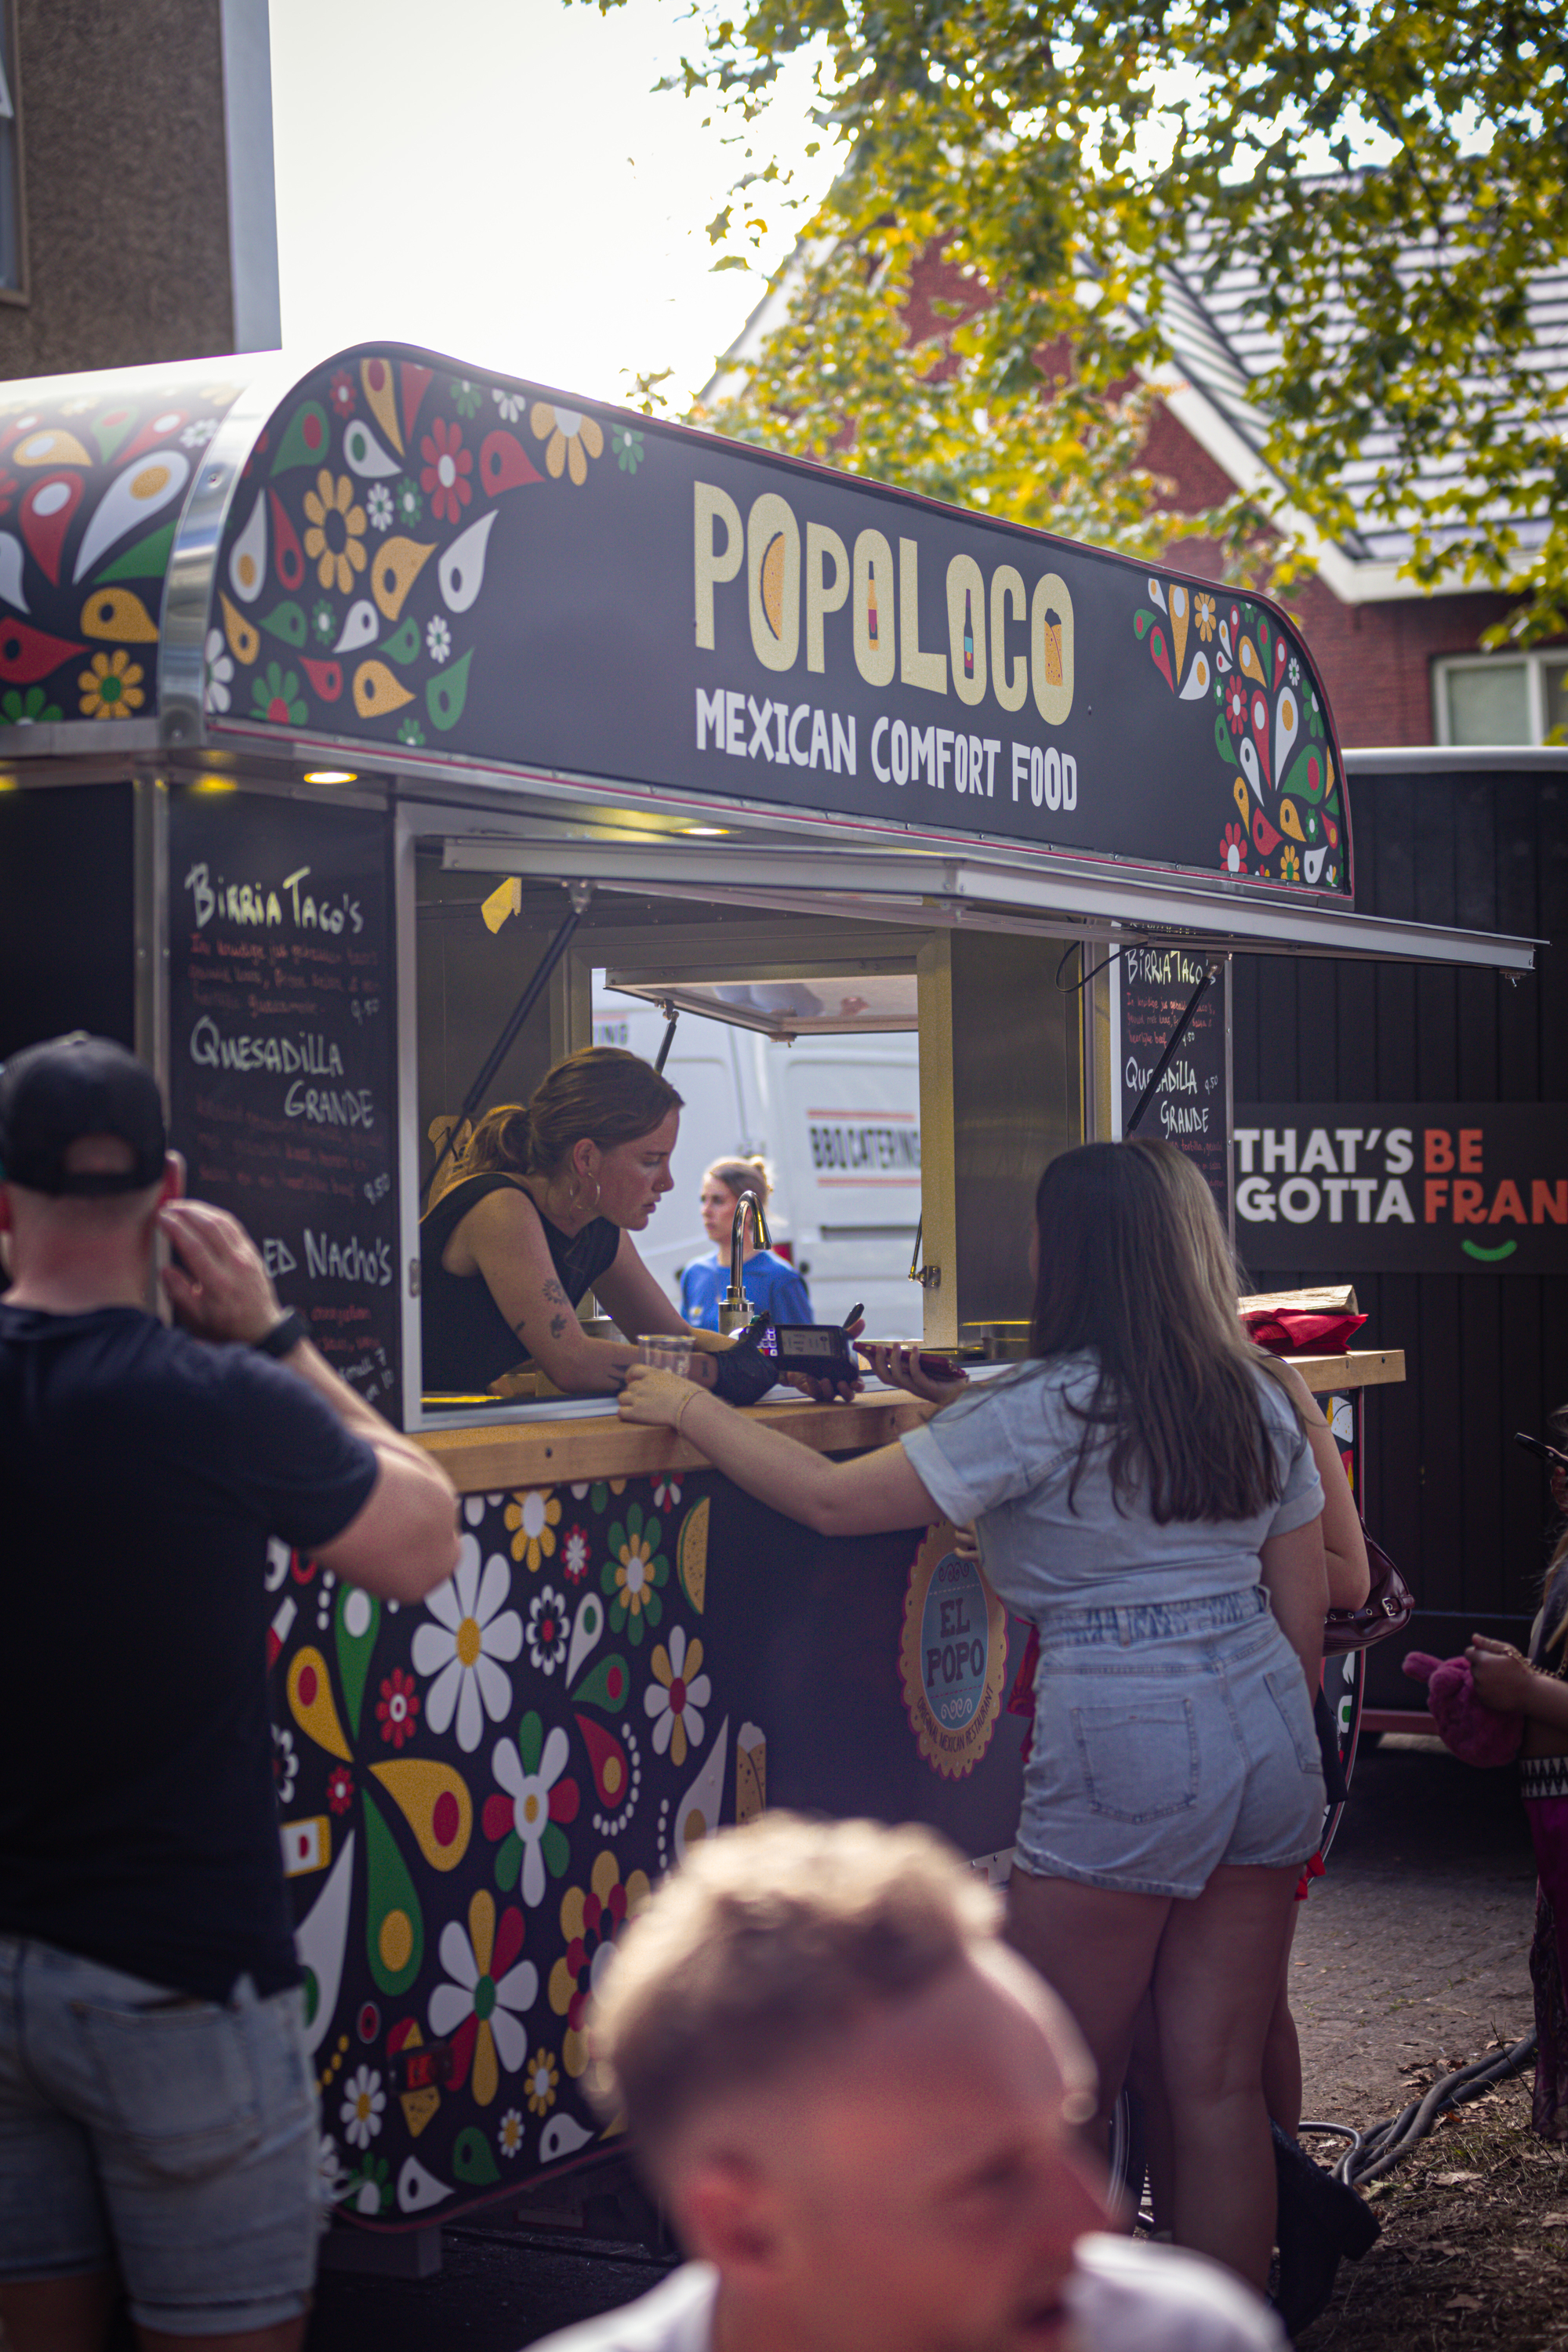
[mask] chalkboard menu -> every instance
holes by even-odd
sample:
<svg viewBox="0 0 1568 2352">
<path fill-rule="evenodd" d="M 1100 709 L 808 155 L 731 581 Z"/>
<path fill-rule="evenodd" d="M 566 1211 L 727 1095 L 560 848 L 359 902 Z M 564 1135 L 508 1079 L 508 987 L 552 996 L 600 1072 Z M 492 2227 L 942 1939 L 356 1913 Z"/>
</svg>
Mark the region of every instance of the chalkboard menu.
<svg viewBox="0 0 1568 2352">
<path fill-rule="evenodd" d="M 1226 962 L 1185 1027 L 1157 1091 L 1135 1132 L 1162 1137 L 1194 1160 L 1208 1183 L 1228 1232 L 1232 1217 L 1228 1168 L 1229 1054 L 1227 1020 L 1229 968 Z M 1124 1133 L 1163 1051 L 1205 972 L 1205 958 L 1189 951 L 1151 946 L 1124 949 L 1112 966 L 1116 1084 L 1120 1105 L 1119 1131 Z"/>
<path fill-rule="evenodd" d="M 237 1214 L 261 1247 L 282 1301 L 302 1312 L 321 1355 L 368 1401 L 394 1414 L 400 1383 L 400 1321 L 395 1192 L 395 1000 L 388 820 L 381 812 L 198 785 L 173 795 L 170 817 L 171 1140 L 187 1158 L 190 1192 Z"/>
</svg>

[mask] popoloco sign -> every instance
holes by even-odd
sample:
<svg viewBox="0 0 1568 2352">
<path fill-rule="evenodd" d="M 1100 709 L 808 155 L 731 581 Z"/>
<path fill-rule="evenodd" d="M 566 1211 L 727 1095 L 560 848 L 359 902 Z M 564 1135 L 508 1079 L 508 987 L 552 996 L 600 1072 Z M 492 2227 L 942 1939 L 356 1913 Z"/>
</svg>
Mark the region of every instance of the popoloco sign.
<svg viewBox="0 0 1568 2352">
<path fill-rule="evenodd" d="M 422 755 L 626 780 L 629 785 L 832 811 L 927 832 L 964 833 L 1348 899 L 1352 890 L 1347 815 L 1325 698 L 1298 635 L 1268 603 L 675 427 L 567 406 L 545 389 L 461 373 L 390 348 L 342 354 L 300 383 L 258 439 L 236 487 L 217 558 L 204 678 L 208 735 L 331 739 L 419 767 Z"/>
<path fill-rule="evenodd" d="M 373 811 L 199 787 L 174 794 L 171 806 L 170 1099 L 172 1141 L 187 1155 L 192 1192 L 236 1213 L 258 1241 L 284 1304 L 300 1308 L 322 1355 L 368 1401 L 387 1407 L 398 1389 L 400 1351 L 395 1191 L 394 1001 L 385 819 Z"/>
<path fill-rule="evenodd" d="M 1235 1132 L 1237 1235 L 1239 1253 L 1249 1269 L 1333 1274 L 1411 1272 L 1559 1274 L 1568 1270 L 1568 1103 L 1425 1103 L 1237 1105 Z"/>
<path fill-rule="evenodd" d="M 1229 1181 L 1226 1147 L 1228 963 L 1183 1026 L 1175 1050 L 1136 1132 L 1165 1139 L 1195 1162 L 1213 1193 L 1223 1219 L 1229 1220 Z M 1113 966 L 1118 1088 L 1121 1113 L 1119 1131 L 1123 1134 L 1207 967 L 1205 957 L 1172 949 L 1142 947 L 1121 950 Z"/>
</svg>

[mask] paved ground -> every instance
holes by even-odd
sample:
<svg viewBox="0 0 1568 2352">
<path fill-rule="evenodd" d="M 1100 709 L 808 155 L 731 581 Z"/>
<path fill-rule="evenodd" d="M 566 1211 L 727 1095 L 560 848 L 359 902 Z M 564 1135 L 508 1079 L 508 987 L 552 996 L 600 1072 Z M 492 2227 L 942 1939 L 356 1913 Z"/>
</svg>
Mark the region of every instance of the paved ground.
<svg viewBox="0 0 1568 2352">
<path fill-rule="evenodd" d="M 1447 2058 L 1457 2065 L 1482 2053 L 1494 2038 L 1509 2045 L 1531 2029 L 1532 2014 L 1526 1958 L 1532 1924 L 1534 1873 L 1529 1836 L 1512 1769 L 1483 1773 L 1459 1763 L 1436 1742 L 1400 1736 L 1358 1759 L 1353 1790 L 1325 1878 L 1315 1885 L 1298 1930 L 1292 1971 L 1293 2001 L 1303 2045 L 1307 2116 L 1359 2125 L 1397 2113 L 1410 2096 L 1400 2070 Z"/>
</svg>

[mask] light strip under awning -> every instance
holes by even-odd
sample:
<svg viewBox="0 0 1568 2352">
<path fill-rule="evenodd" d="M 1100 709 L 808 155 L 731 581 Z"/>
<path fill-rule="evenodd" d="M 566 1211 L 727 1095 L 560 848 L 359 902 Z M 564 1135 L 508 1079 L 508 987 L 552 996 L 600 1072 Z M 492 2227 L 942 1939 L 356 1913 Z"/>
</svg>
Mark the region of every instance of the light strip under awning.
<svg viewBox="0 0 1568 2352">
<path fill-rule="evenodd" d="M 442 861 L 448 869 L 584 882 L 620 891 L 701 896 L 705 899 L 899 922 L 1043 929 L 1111 941 L 1119 935 L 1150 936 L 1209 950 L 1465 967 L 1518 973 L 1531 972 L 1541 940 L 1414 923 L 1240 894 L 1220 898 L 1170 883 L 1084 872 L 1024 872 L 1002 863 L 921 854 L 753 848 L 729 843 L 709 848 L 568 841 L 532 832 L 526 835 L 447 836 Z"/>
</svg>

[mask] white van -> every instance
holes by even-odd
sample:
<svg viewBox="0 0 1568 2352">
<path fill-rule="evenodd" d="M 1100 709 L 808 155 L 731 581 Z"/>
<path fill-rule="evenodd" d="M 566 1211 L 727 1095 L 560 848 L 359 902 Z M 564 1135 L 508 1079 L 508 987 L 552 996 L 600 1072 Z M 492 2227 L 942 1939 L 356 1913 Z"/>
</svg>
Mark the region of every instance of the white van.
<svg viewBox="0 0 1568 2352">
<path fill-rule="evenodd" d="M 921 1203 L 918 1039 L 912 1032 L 802 1037 L 793 1046 L 771 1041 L 752 1031 L 683 1012 L 665 1071 L 686 1102 L 672 1171 L 676 1185 L 637 1243 L 642 1256 L 677 1300 L 681 1269 L 710 1250 L 697 1208 L 703 1170 L 717 1157 L 761 1152 L 774 1175 L 769 1224 L 775 1240 L 785 1242 L 810 1291 L 815 1319 L 841 1323 L 857 1304 L 863 1304 L 868 1335 L 879 1338 L 917 1337 L 921 1328 L 921 1292 L 908 1274 Z M 595 973 L 593 1043 L 622 1046 L 653 1061 L 665 1034 L 665 1016 L 653 1003 L 607 990 Z"/>
</svg>

